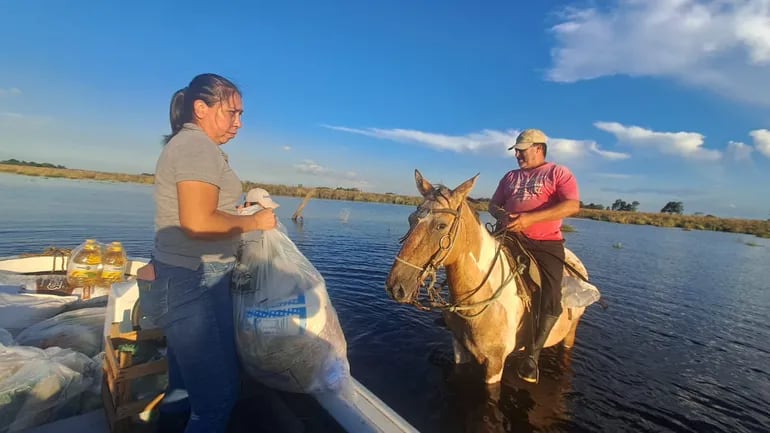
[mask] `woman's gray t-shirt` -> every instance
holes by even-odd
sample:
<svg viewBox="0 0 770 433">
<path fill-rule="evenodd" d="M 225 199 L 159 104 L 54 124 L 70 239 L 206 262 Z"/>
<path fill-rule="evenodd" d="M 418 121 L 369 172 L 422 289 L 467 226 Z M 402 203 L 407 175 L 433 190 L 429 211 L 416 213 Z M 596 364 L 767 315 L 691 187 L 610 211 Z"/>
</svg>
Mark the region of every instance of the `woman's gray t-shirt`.
<svg viewBox="0 0 770 433">
<path fill-rule="evenodd" d="M 228 262 L 234 260 L 240 237 L 236 235 L 230 238 L 215 240 L 203 240 L 190 238 L 181 228 L 179 216 L 179 207 L 177 191 L 177 183 L 183 181 L 201 181 L 217 186 L 219 190 L 218 210 L 227 213 L 236 214 L 236 206 L 243 192 L 241 181 L 229 166 L 227 155 L 194 123 L 186 123 L 183 127 L 165 146 L 156 164 L 154 194 L 156 208 L 155 223 L 156 232 L 152 259 L 174 266 L 179 266 L 195 270 L 200 266 L 201 262 Z"/>
</svg>

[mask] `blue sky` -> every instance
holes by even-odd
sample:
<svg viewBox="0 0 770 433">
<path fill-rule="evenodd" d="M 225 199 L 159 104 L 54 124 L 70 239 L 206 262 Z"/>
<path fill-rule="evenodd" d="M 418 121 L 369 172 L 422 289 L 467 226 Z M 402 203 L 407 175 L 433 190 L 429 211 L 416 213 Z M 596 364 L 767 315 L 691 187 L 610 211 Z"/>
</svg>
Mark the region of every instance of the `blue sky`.
<svg viewBox="0 0 770 433">
<path fill-rule="evenodd" d="M 569 166 L 578 178 L 583 201 L 610 204 L 616 199 L 641 202 L 640 210 L 657 211 L 669 200 L 684 201 L 685 213 L 702 212 L 723 216 L 766 218 L 770 215 L 770 11 L 767 0 L 746 0 L 733 7 L 722 1 L 665 0 L 585 2 L 359 2 L 232 2 L 216 6 L 211 2 L 57 2 L 0 0 L 0 159 L 13 158 L 60 163 L 69 167 L 127 172 L 152 172 L 160 148 L 160 137 L 168 131 L 168 104 L 171 94 L 200 72 L 217 72 L 233 80 L 242 88 L 246 113 L 240 135 L 223 147 L 241 179 L 271 183 L 355 187 L 368 191 L 417 195 L 412 171 L 419 169 L 429 180 L 454 186 L 480 172 L 473 197 L 490 197 L 500 177 L 517 163 L 506 149 L 521 129 L 540 128 L 550 136 L 549 159 Z"/>
</svg>

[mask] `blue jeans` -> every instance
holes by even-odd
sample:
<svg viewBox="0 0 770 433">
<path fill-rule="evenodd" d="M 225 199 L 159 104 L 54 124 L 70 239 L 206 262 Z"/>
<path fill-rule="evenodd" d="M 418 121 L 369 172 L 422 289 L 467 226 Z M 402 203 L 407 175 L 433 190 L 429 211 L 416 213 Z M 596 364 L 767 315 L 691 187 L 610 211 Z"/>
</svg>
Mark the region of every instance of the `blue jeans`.
<svg viewBox="0 0 770 433">
<path fill-rule="evenodd" d="M 234 263 L 204 263 L 195 271 L 185 268 L 172 266 L 153 260 L 157 279 L 151 282 L 140 281 L 139 286 L 141 311 L 165 332 L 168 348 L 169 385 L 160 409 L 162 418 L 164 412 L 183 412 L 190 409 L 190 415 L 185 432 L 189 433 L 226 431 L 231 412 L 238 398 L 240 383 L 239 363 L 235 345 L 233 310 L 230 285 Z"/>
</svg>

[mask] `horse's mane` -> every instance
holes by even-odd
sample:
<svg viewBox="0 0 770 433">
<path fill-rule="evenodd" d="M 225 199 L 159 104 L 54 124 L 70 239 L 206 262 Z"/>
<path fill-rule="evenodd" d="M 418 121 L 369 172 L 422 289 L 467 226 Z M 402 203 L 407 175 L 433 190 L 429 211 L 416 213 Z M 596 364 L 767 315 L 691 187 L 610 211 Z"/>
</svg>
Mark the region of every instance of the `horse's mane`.
<svg viewBox="0 0 770 433">
<path fill-rule="evenodd" d="M 443 198 L 448 202 L 452 191 L 451 189 L 442 184 L 436 184 L 433 189 L 431 197 L 426 200 L 431 200 L 436 201 L 439 197 Z M 472 204 L 473 202 L 471 198 L 466 197 L 465 204 L 469 207 L 477 223 L 481 223 L 479 213 L 476 208 Z"/>
</svg>

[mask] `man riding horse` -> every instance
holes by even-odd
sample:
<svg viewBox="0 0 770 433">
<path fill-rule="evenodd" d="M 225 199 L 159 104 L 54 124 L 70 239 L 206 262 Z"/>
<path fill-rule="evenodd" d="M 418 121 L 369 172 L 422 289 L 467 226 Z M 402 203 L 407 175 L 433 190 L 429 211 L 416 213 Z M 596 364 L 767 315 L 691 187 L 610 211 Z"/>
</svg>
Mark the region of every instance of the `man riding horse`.
<svg viewBox="0 0 770 433">
<path fill-rule="evenodd" d="M 506 243 L 514 252 L 519 244 L 531 254 L 537 263 L 541 281 L 540 304 L 537 320 L 533 325 L 533 344 L 526 344 L 527 357 L 518 369 L 518 375 L 525 381 L 536 383 L 539 379 L 538 360 L 550 332 L 562 311 L 561 300 L 561 290 L 565 256 L 563 235 L 561 231 L 562 219 L 579 212 L 579 194 L 577 182 L 570 170 L 564 166 L 546 161 L 547 147 L 547 137 L 541 130 L 529 129 L 522 132 L 508 150 L 514 150 L 519 167 L 506 173 L 501 179 L 489 205 L 489 212 L 497 221 L 497 229 L 512 232 L 510 236 L 506 236 Z"/>
</svg>

